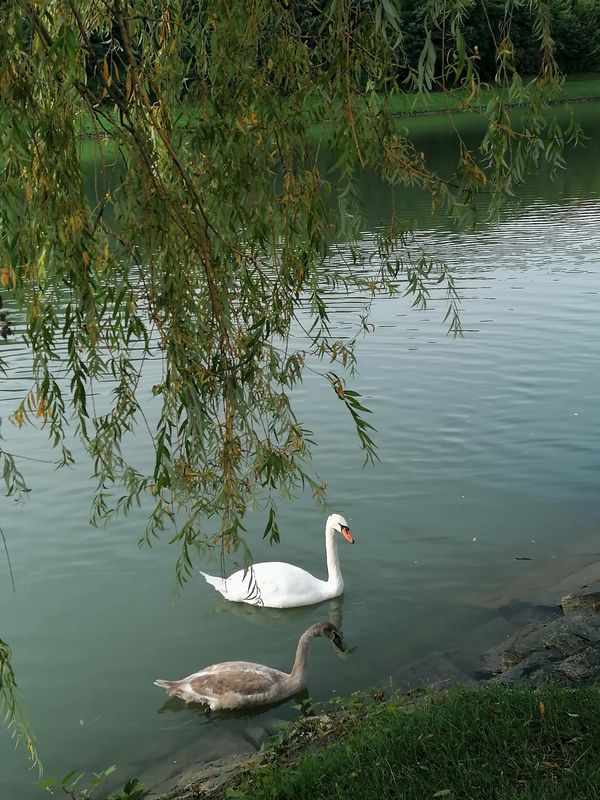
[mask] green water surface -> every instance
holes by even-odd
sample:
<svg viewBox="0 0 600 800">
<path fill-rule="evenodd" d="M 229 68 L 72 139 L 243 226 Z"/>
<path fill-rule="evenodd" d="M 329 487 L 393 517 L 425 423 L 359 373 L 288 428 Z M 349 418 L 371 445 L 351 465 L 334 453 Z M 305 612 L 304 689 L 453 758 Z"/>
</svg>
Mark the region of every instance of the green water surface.
<svg viewBox="0 0 600 800">
<path fill-rule="evenodd" d="M 100 531 L 88 525 L 93 485 L 85 457 L 63 472 L 37 461 L 21 462 L 33 490 L 23 504 L 3 498 L 0 511 L 15 574 L 16 592 L 12 592 L 6 559 L 0 557 L 0 633 L 14 648 L 14 665 L 47 775 L 62 775 L 71 769 L 98 770 L 116 762 L 121 784 L 134 773 L 151 785 L 187 765 L 257 746 L 276 721 L 298 713 L 288 704 L 249 716 L 208 719 L 198 710 L 166 699 L 152 680 L 181 677 L 205 665 L 229 659 L 255 660 L 287 670 L 299 635 L 309 624 L 329 616 L 342 620 L 346 640 L 355 650 L 338 658 L 326 641 L 316 641 L 310 656 L 310 691 L 316 701 L 383 682 L 400 667 L 435 650 L 459 647 L 494 616 L 488 599 L 517 580 L 524 586 L 533 564 L 562 558 L 577 549 L 593 557 L 600 552 L 600 499 L 600 154 L 597 135 L 600 107 L 589 103 L 579 114 L 592 141 L 569 157 L 568 168 L 553 181 L 537 176 L 496 225 L 461 234 L 431 214 L 426 197 L 398 191 L 395 206 L 416 222 L 422 244 L 451 263 L 462 300 L 463 339 L 445 336 L 443 296 L 434 294 L 426 311 L 413 310 L 409 298 L 377 298 L 371 306 L 375 332 L 359 343 L 359 373 L 354 382 L 372 410 L 381 461 L 365 469 L 352 426 L 325 381 L 310 373 L 296 396 L 298 415 L 315 434 L 317 471 L 327 481 L 330 507 L 348 518 L 357 544 L 339 542 L 346 592 L 338 603 L 280 612 L 228 605 L 198 576 L 174 597 L 174 548 L 160 541 L 151 550 L 137 547 L 146 522 L 140 510 Z M 324 577 L 324 518 L 307 495 L 281 508 L 282 544 L 271 550 L 249 518 L 249 543 L 257 560 L 288 560 Z M 8 345 L 10 372 L 0 385 L 0 409 L 7 450 L 42 459 L 50 457 L 43 433 L 12 429 L 6 418 L 29 387 L 31 366 L 19 341 Z M 42 796 L 23 754 L 0 729 L 0 797 L 19 800 Z M 443 169 L 454 152 L 445 121 L 429 117 L 408 122 Z M 375 230 L 390 214 L 390 193 L 368 174 L 363 180 L 370 218 L 362 246 L 372 249 Z M 339 295 L 332 304 L 332 321 L 339 334 L 352 333 L 369 297 Z M 129 444 L 142 468 L 148 469 L 152 451 L 142 432 Z M 150 388 L 161 366 L 148 362 L 145 377 Z M 217 559 L 196 565 L 218 573 Z"/>
</svg>

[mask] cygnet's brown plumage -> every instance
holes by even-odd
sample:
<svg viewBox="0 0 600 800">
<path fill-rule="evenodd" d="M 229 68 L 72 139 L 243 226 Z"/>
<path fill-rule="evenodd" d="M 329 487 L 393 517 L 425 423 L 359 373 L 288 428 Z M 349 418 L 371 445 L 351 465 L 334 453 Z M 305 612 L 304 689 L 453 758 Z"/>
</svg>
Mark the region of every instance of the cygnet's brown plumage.
<svg viewBox="0 0 600 800">
<path fill-rule="evenodd" d="M 156 680 L 155 685 L 164 688 L 169 695 L 179 697 L 187 703 L 196 702 L 205 704 L 212 710 L 230 710 L 274 703 L 294 695 L 304 688 L 309 644 L 314 637 L 323 636 L 330 639 L 338 649 L 343 651 L 344 647 L 341 635 L 336 626 L 329 622 L 321 622 L 313 625 L 303 633 L 299 641 L 293 667 L 290 674 L 263 665 L 242 661 L 225 662 L 209 666 L 183 679 L 174 681 Z"/>
</svg>

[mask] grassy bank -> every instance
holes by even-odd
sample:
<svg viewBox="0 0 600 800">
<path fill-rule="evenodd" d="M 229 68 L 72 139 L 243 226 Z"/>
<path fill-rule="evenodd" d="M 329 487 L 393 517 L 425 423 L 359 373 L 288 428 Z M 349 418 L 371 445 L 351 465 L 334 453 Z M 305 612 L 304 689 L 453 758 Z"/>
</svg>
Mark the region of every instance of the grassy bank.
<svg viewBox="0 0 600 800">
<path fill-rule="evenodd" d="M 463 111 L 462 105 L 467 96 L 467 92 L 463 90 L 451 93 L 435 92 L 425 95 L 419 95 L 408 93 L 391 96 L 391 106 L 393 113 L 399 116 L 410 116 L 426 114 L 442 114 Z M 600 99 L 600 74 L 567 77 L 563 92 L 557 96 L 556 102 L 573 102 Z M 184 128 L 192 125 L 206 113 L 193 103 L 183 103 L 176 124 Z M 86 136 L 100 133 L 85 115 L 80 121 L 79 135 Z M 483 89 L 476 102 L 471 103 L 472 108 L 485 108 L 493 94 L 490 90 Z M 105 134 L 110 134 L 112 130 L 112 122 L 105 120 Z"/>
<path fill-rule="evenodd" d="M 227 798 L 253 798 L 257 800 L 315 800 L 319 798 L 351 800 L 451 798 L 469 800 L 590 800 L 600 797 L 600 688 L 562 689 L 550 687 L 538 690 L 493 686 L 477 690 L 453 690 L 447 695 L 408 704 L 401 699 L 367 704 L 358 701 L 346 708 L 312 719 L 300 720 L 288 729 L 261 765 L 249 773 L 226 791 Z"/>
<path fill-rule="evenodd" d="M 391 104 L 394 113 L 400 115 L 446 113 L 462 111 L 462 105 L 468 95 L 465 89 L 455 92 L 433 92 L 424 96 L 411 94 L 396 95 L 392 97 Z M 555 97 L 557 103 L 600 99 L 600 75 L 594 74 L 576 76 L 570 76 L 566 78 L 562 92 Z M 492 97 L 497 93 L 483 88 L 480 95 L 470 106 L 476 108 L 485 108 Z"/>
<path fill-rule="evenodd" d="M 436 114 L 459 113 L 464 111 L 464 104 L 468 97 L 466 89 L 449 92 L 433 92 L 421 95 L 412 93 L 395 94 L 390 97 L 390 106 L 393 113 L 399 117 Z M 561 92 L 556 94 L 556 103 L 574 102 L 600 99 L 600 75 L 596 74 L 567 77 Z M 185 127 L 192 125 L 206 113 L 193 104 L 185 104 L 182 108 L 179 124 Z M 476 99 L 470 99 L 470 111 L 486 108 L 492 97 L 497 95 L 497 90 L 492 91 L 484 88 Z M 324 122 L 314 126 L 316 131 L 320 131 Z M 509 97 L 508 92 L 502 92 L 505 96 L 508 103 Z"/>
<path fill-rule="evenodd" d="M 442 92 L 432 92 L 425 94 L 404 93 L 391 95 L 390 106 L 393 113 L 399 116 L 409 116 L 427 114 L 433 114 L 458 113 L 464 111 L 464 104 L 469 94 L 466 90 Z M 600 99 L 600 74 L 587 74 L 566 77 L 562 92 L 556 94 L 556 103 L 572 102 Z M 471 99 L 470 106 L 472 110 L 485 108 L 492 97 L 497 95 L 497 90 L 492 91 L 484 88 L 476 99 Z M 195 120 L 201 116 L 201 111 L 192 104 L 183 106 L 180 124 L 185 125 L 193 124 Z M 510 99 L 508 93 L 503 91 L 507 101 Z"/>
</svg>

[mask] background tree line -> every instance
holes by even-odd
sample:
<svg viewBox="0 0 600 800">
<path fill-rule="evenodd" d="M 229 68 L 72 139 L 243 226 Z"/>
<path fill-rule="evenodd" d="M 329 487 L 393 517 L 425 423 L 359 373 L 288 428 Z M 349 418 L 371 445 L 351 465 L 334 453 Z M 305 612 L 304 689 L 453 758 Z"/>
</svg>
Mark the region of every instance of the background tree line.
<svg viewBox="0 0 600 800">
<path fill-rule="evenodd" d="M 503 0 L 486 0 L 486 2 L 463 2 L 464 10 L 462 32 L 468 52 L 478 52 L 476 64 L 481 80 L 492 81 L 497 73 L 498 48 L 511 48 L 515 67 L 521 75 L 532 75 L 538 72 L 540 65 L 540 44 L 532 34 L 534 19 L 534 4 L 523 2 L 510 6 Z M 566 74 L 600 71 L 600 3 L 595 0 L 550 0 L 547 4 L 555 59 L 560 70 Z M 404 50 L 409 64 L 417 64 L 425 42 L 428 7 L 419 0 L 403 0 L 400 11 Z M 443 26 L 437 25 L 431 30 L 432 40 L 439 54 L 444 52 L 446 32 Z"/>
<path fill-rule="evenodd" d="M 510 51 L 513 66 L 522 75 L 535 75 L 541 67 L 540 40 L 531 34 L 536 18 L 535 4 L 524 0 L 508 3 L 504 0 L 462 0 L 456 5 L 461 17 L 461 31 L 467 52 L 475 54 L 473 62 L 481 81 L 494 81 L 498 76 L 498 54 L 501 49 Z M 557 67 L 565 75 L 600 71 L 600 2 L 596 0 L 546 0 Z M 410 78 L 418 68 L 419 60 L 429 35 L 438 57 L 438 72 L 447 76 L 453 65 L 446 60 L 454 54 L 453 36 L 443 23 L 444 13 L 432 14 L 432 4 L 416 0 L 402 0 L 397 7 L 399 49 L 403 55 L 395 78 L 406 84 L 405 88 L 411 89 Z M 307 56 L 318 66 L 324 38 L 323 15 L 328 5 L 327 0 L 306 3 L 293 0 L 284 4 L 297 23 L 299 32 L 307 46 Z M 96 58 L 88 61 L 89 80 L 96 88 L 102 84 L 97 68 L 108 54 L 114 78 L 127 70 L 116 25 L 109 38 L 99 33 L 90 32 L 90 42 Z M 201 77 L 193 48 L 184 48 L 180 55 L 187 66 L 181 94 L 182 99 L 187 95 L 190 81 Z M 208 5 L 200 0 L 185 0 L 182 4 L 182 16 L 189 24 L 206 20 Z M 351 0 L 348 22 L 356 28 L 369 13 L 370 0 Z M 432 88 L 450 88 L 444 79 Z M 148 30 L 155 28 L 154 21 L 148 18 Z"/>
</svg>

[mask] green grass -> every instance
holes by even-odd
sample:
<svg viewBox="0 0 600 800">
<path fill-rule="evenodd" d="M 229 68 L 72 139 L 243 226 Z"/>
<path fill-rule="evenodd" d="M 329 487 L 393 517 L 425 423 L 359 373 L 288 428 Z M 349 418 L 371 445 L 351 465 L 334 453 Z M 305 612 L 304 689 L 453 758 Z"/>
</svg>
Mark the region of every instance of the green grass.
<svg viewBox="0 0 600 800">
<path fill-rule="evenodd" d="M 458 112 L 462 110 L 462 103 L 468 96 L 466 89 L 450 93 L 434 92 L 421 95 L 412 93 L 396 94 L 391 97 L 390 103 L 393 113 L 400 115 L 440 114 L 451 112 Z M 565 81 L 563 90 L 556 98 L 557 102 L 565 102 L 600 98 L 600 75 L 596 74 L 568 77 Z M 180 125 L 193 125 L 200 112 L 194 104 L 183 104 Z M 485 108 L 496 91 L 483 88 L 476 101 L 471 101 L 471 108 Z"/>
<path fill-rule="evenodd" d="M 568 100 L 577 100 L 596 99 L 600 98 L 600 77 L 596 74 L 583 75 L 567 77 L 565 84 L 565 95 Z"/>
<path fill-rule="evenodd" d="M 461 110 L 461 101 L 467 96 L 465 90 L 453 93 L 434 92 L 424 95 L 418 95 L 409 93 L 391 96 L 391 108 L 395 114 L 401 115 L 439 114 Z M 557 98 L 557 102 L 565 102 L 592 99 L 600 99 L 600 75 L 596 74 L 573 76 L 566 79 L 562 95 Z M 177 125 L 184 127 L 194 124 L 201 114 L 199 109 L 194 103 L 183 103 Z M 86 136 L 98 132 L 90 121 L 89 117 L 85 116 L 80 120 L 80 134 Z M 485 108 L 493 93 L 489 90 L 483 89 L 476 103 L 471 104 L 479 108 Z M 113 123 L 109 122 L 105 124 L 109 135 L 112 130 Z"/>
<path fill-rule="evenodd" d="M 434 92 L 426 95 L 416 95 L 412 94 L 396 95 L 392 97 L 391 104 L 393 111 L 398 114 L 444 113 L 450 111 L 460 111 L 462 102 L 467 96 L 467 92 L 463 90 L 452 93 Z M 556 96 L 557 102 L 565 102 L 600 98 L 600 75 L 594 74 L 567 77 L 561 94 Z M 470 104 L 474 107 L 485 108 L 494 93 L 487 89 L 483 89 L 477 101 Z"/>
<path fill-rule="evenodd" d="M 226 791 L 229 798 L 251 797 L 257 800 L 319 800 L 383 800 L 390 798 L 422 800 L 429 798 L 475 800 L 596 800 L 600 795 L 600 688 L 585 688 L 574 690 L 547 687 L 542 690 L 491 687 L 479 690 L 454 690 L 447 696 L 407 706 L 400 700 L 354 707 L 349 721 L 342 716 L 325 738 L 332 743 L 310 749 L 302 755 L 294 757 L 294 742 L 302 739 L 303 721 L 294 726 L 285 743 L 274 751 L 275 755 L 243 779 L 239 787 Z M 347 728 L 341 735 L 336 731 L 339 726 Z"/>
</svg>

